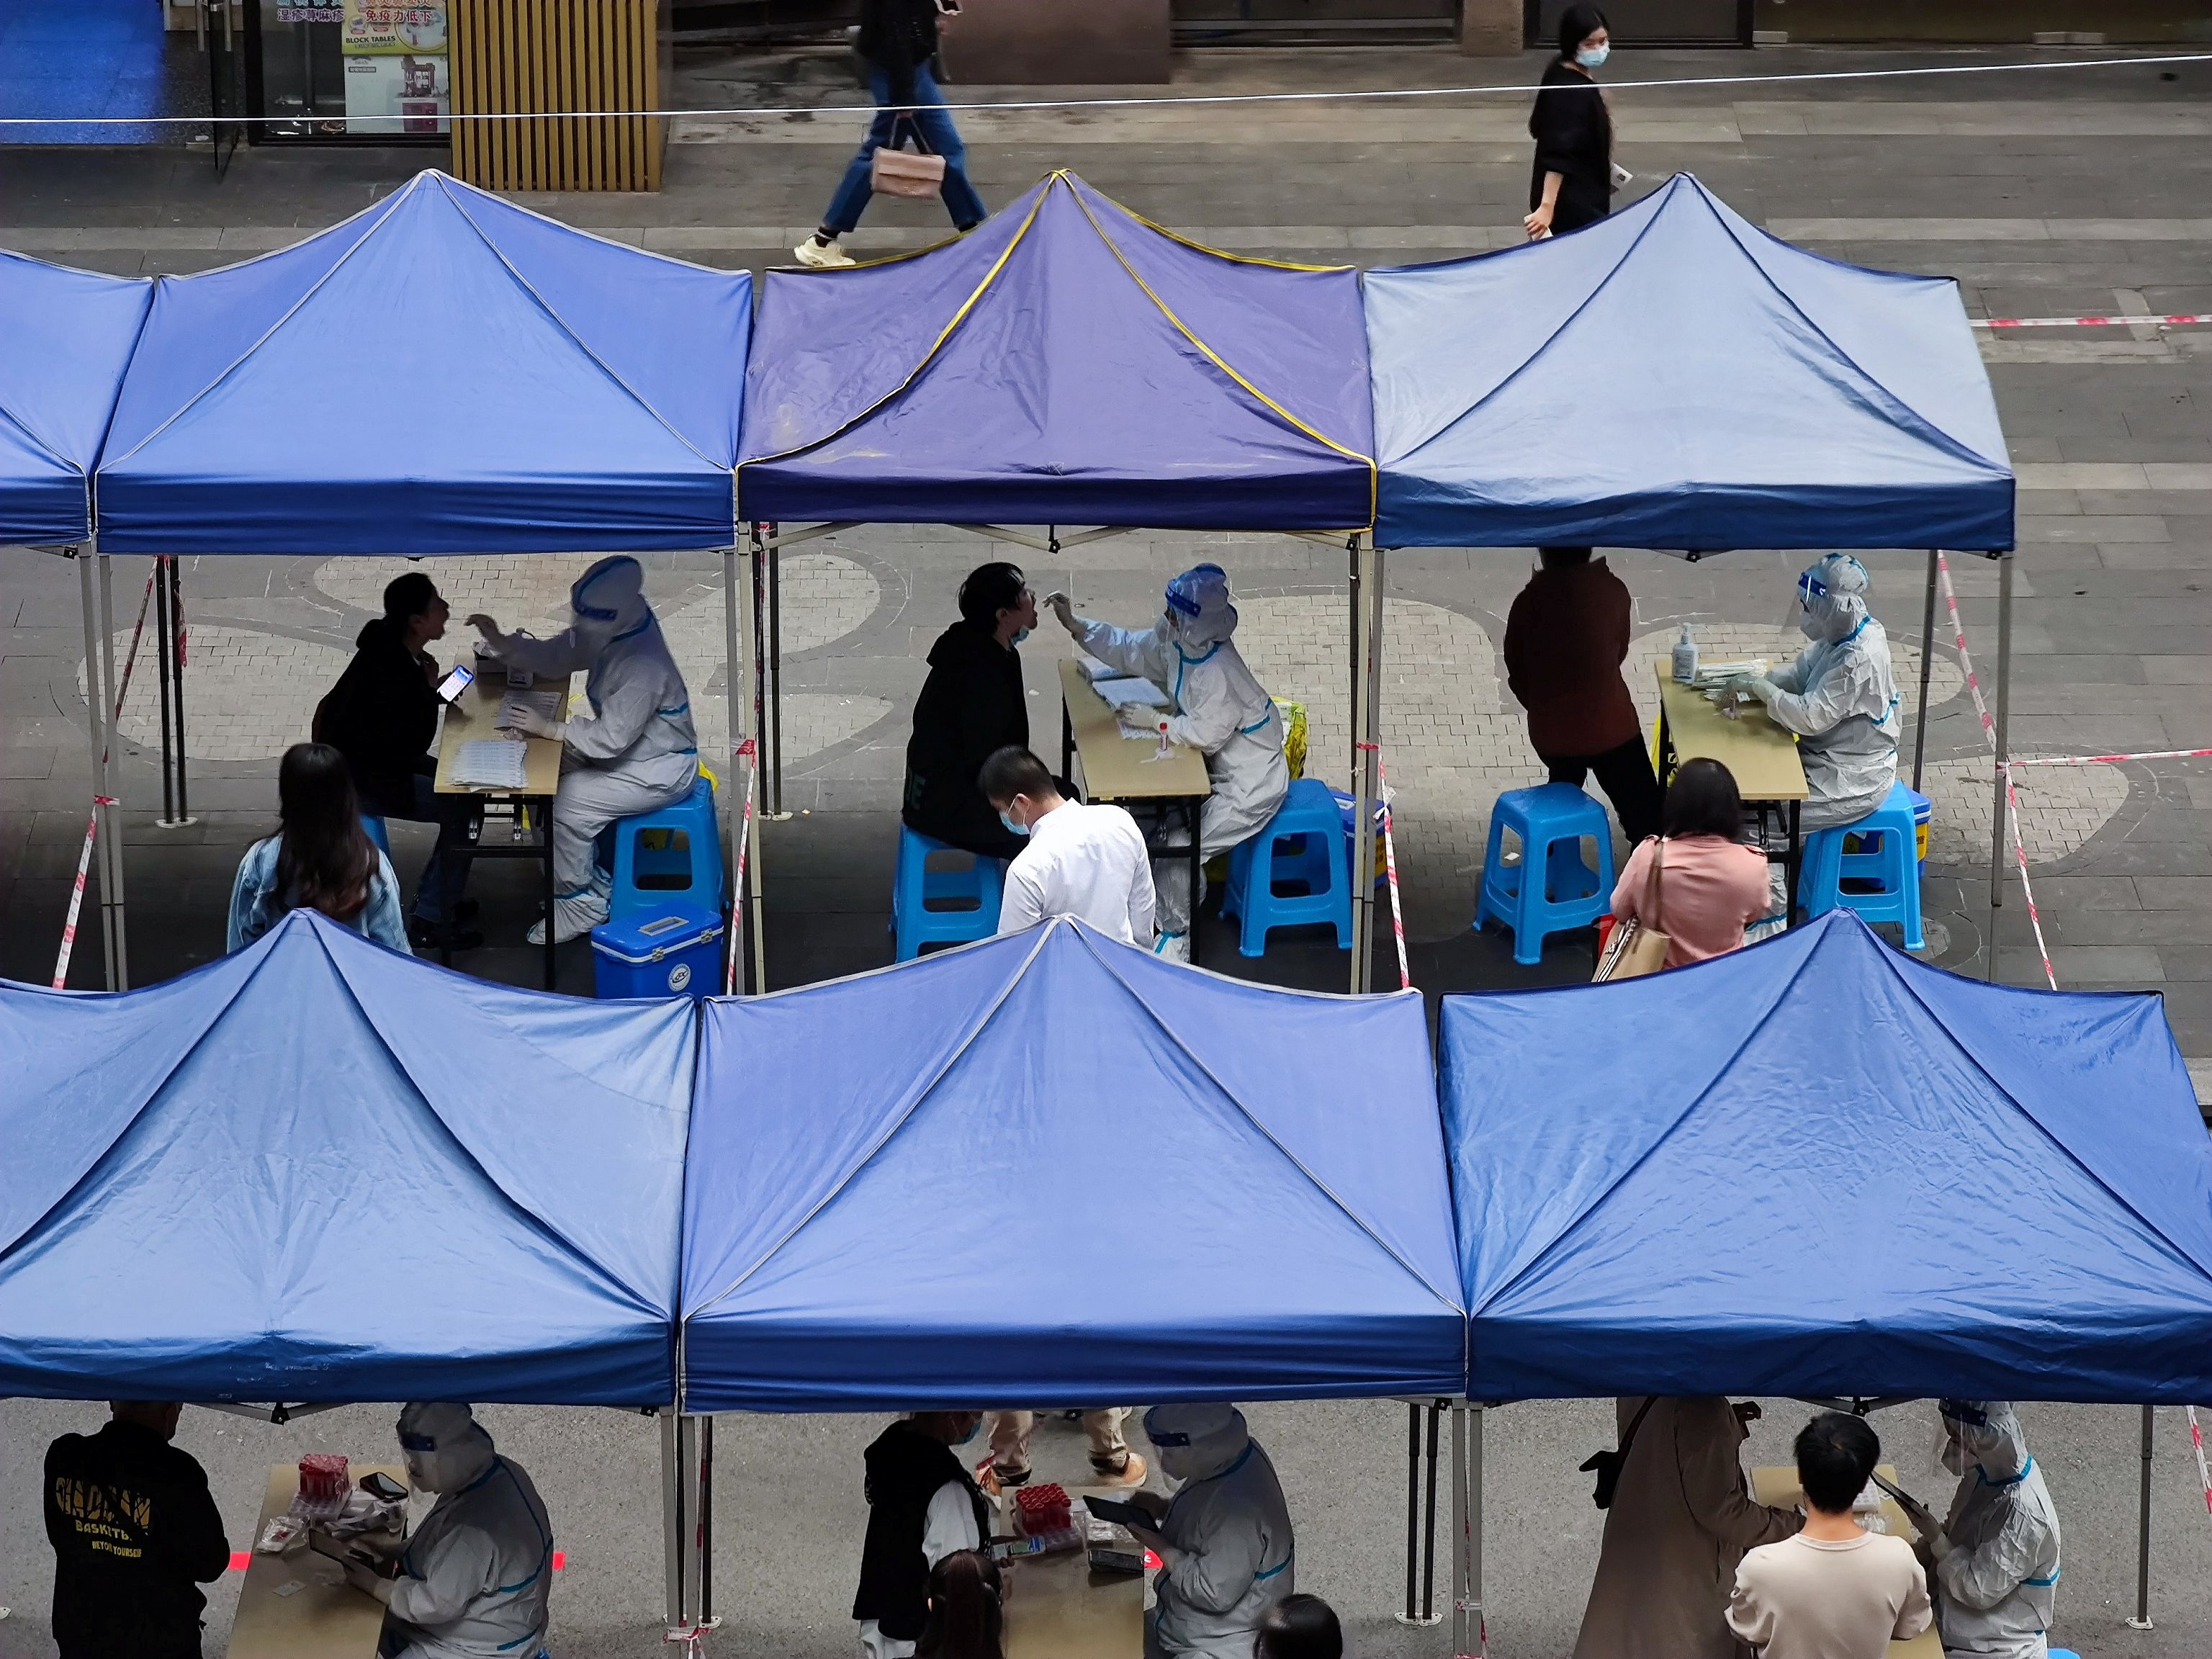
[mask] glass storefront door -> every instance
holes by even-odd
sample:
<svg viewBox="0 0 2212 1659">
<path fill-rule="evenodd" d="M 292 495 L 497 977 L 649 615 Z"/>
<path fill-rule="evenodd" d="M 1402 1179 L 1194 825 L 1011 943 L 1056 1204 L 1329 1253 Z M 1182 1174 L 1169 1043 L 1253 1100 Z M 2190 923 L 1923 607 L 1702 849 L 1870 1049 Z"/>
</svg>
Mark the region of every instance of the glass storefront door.
<svg viewBox="0 0 2212 1659">
<path fill-rule="evenodd" d="M 443 144 L 450 136 L 450 21 L 448 0 L 412 0 L 412 3 L 387 3 L 383 0 L 257 0 L 248 11 L 246 47 L 248 95 L 256 113 L 285 118 L 258 125 L 253 137 L 264 142 L 370 142 Z"/>
</svg>

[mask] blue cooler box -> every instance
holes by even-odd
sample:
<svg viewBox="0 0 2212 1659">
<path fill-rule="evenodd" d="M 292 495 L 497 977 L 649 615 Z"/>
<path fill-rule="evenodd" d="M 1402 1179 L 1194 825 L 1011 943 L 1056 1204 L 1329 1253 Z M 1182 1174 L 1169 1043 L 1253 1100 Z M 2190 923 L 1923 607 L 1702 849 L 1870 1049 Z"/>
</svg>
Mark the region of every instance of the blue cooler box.
<svg viewBox="0 0 2212 1659">
<path fill-rule="evenodd" d="M 702 996 L 717 993 L 720 987 L 720 941 L 725 929 L 720 912 L 677 906 L 659 906 L 636 912 L 592 928 L 591 938 L 594 960 L 596 996 L 602 1000 Z"/>
</svg>

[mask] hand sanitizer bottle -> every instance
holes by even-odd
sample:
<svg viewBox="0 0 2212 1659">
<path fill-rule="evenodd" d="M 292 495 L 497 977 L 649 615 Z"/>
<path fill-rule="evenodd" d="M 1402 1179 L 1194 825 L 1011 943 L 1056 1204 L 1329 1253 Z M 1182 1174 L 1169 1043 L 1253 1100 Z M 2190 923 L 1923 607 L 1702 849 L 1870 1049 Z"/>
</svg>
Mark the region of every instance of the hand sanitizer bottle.
<svg viewBox="0 0 2212 1659">
<path fill-rule="evenodd" d="M 1672 651 L 1672 676 L 1676 682 L 1687 684 L 1695 682 L 1698 670 L 1698 653 L 1689 626 L 1686 622 L 1682 626 L 1680 636 Z"/>
</svg>

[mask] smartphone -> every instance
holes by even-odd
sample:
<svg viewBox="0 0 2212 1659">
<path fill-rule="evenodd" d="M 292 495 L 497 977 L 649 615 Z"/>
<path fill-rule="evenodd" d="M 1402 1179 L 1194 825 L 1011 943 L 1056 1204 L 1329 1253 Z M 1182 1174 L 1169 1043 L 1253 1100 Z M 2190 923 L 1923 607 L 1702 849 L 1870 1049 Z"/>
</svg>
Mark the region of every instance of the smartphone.
<svg viewBox="0 0 2212 1659">
<path fill-rule="evenodd" d="M 1139 1528 L 1156 1532 L 1160 1522 L 1147 1511 L 1134 1504 L 1095 1497 L 1085 1497 L 1083 1501 L 1091 1514 L 1099 1519 L 1128 1527 Z"/>
<path fill-rule="evenodd" d="M 1876 1472 L 1871 1474 L 1872 1482 L 1899 1504 L 1910 1520 L 1913 1520 L 1917 1529 L 1920 1516 L 1933 1520 L 1932 1512 L 1902 1488 Z"/>
<path fill-rule="evenodd" d="M 437 696 L 448 705 L 455 704 L 475 679 L 474 672 L 465 665 L 457 664 L 436 689 Z"/>
<path fill-rule="evenodd" d="M 381 1471 L 373 1471 L 363 1476 L 359 1483 L 362 1489 L 380 1500 L 388 1502 L 402 1499 L 408 1496 L 407 1488 Z"/>
</svg>

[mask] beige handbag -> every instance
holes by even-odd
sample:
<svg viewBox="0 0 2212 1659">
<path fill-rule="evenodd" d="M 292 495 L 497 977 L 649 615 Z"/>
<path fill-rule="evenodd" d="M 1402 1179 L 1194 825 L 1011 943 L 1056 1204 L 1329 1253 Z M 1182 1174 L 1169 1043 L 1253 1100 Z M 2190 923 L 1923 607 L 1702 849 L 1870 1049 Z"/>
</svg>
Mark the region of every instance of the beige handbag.
<svg viewBox="0 0 2212 1659">
<path fill-rule="evenodd" d="M 1635 917 L 1619 923 L 1612 931 L 1592 978 L 1595 982 L 1648 975 L 1663 969 L 1671 939 L 1660 927 L 1664 840 L 1658 837 L 1644 908 L 1653 920 L 1648 924 Z"/>
<path fill-rule="evenodd" d="M 914 134 L 916 150 L 911 153 L 897 147 L 900 120 L 895 119 L 890 144 L 880 146 L 873 152 L 871 163 L 871 190 L 876 195 L 923 199 L 937 197 L 941 191 L 946 168 L 945 159 L 925 149 L 917 124 L 907 123 Z"/>
</svg>

